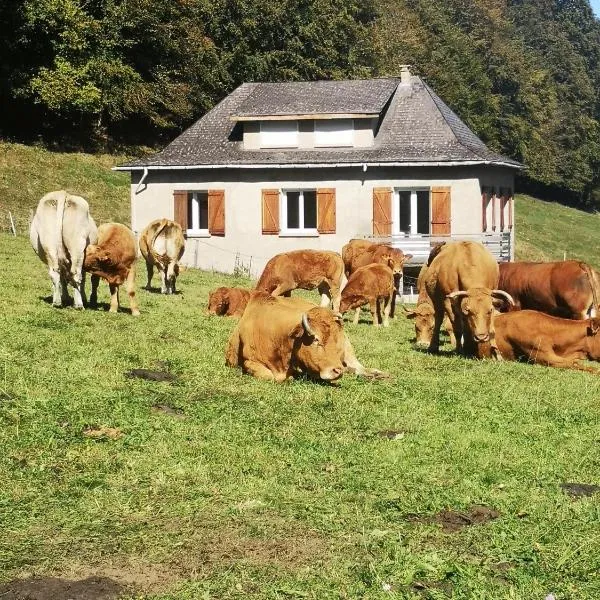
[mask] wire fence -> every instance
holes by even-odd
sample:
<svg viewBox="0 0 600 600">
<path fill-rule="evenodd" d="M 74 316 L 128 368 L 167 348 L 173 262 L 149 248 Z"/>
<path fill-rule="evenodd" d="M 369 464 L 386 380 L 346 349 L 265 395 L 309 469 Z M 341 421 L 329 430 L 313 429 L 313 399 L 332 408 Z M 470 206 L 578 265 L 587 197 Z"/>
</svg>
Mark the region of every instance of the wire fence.
<svg viewBox="0 0 600 600">
<path fill-rule="evenodd" d="M 18 212 L 13 212 L 9 210 L 0 210 L 0 231 L 14 235 L 28 235 L 32 218 L 33 218 L 33 211 L 29 211 L 29 213 Z"/>
</svg>

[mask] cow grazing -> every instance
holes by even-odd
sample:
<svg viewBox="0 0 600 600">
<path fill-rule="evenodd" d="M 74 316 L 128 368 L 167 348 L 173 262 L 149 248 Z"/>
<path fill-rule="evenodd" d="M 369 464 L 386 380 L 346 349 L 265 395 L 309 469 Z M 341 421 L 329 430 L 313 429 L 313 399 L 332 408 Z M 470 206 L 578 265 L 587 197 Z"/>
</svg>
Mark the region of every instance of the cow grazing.
<svg viewBox="0 0 600 600">
<path fill-rule="evenodd" d="M 154 267 L 156 265 L 161 277 L 161 293 L 166 294 L 176 293 L 176 279 L 179 273 L 179 261 L 184 252 L 185 242 L 181 226 L 175 222 L 164 218 L 155 220 L 148 224 L 141 233 L 139 242 L 140 250 L 146 262 L 148 280 L 147 281 L 146 289 L 150 290 Z"/>
<path fill-rule="evenodd" d="M 591 268 L 586 263 L 572 260 L 560 262 L 517 262 L 500 264 L 498 287 L 511 295 L 514 299 L 516 308 L 537 310 L 556 316 L 571 319 L 585 319 L 596 314 L 597 310 L 598 286 Z"/>
<path fill-rule="evenodd" d="M 53 305 L 58 307 L 68 304 L 69 298 L 67 290 L 67 282 L 74 287 L 74 308 L 84 309 L 85 295 L 84 289 L 85 277 L 83 270 L 84 252 L 89 243 L 96 243 L 97 235 L 96 224 L 90 215 L 88 203 L 82 198 L 62 190 L 48 193 L 40 199 L 30 229 L 30 240 L 34 250 L 47 266 L 53 287 Z"/>
<path fill-rule="evenodd" d="M 284 295 L 289 297 L 292 290 L 299 288 L 310 290 L 317 288 L 322 297 L 321 306 L 328 306 L 331 301 L 334 311 L 339 311 L 342 281 L 344 276 L 344 267 L 340 255 L 332 251 L 298 250 L 275 255 L 268 261 L 257 284 L 256 289 L 260 291 L 264 291 L 274 296 Z"/>
<path fill-rule="evenodd" d="M 390 268 L 382 264 L 373 263 L 360 268 L 353 272 L 342 292 L 340 310 L 342 314 L 348 310 L 357 309 L 353 323 L 358 324 L 359 308 L 368 302 L 372 314 L 374 326 L 379 326 L 382 321 L 382 304 L 383 306 L 383 327 L 389 327 L 389 316 L 395 292 L 393 272 Z"/>
<path fill-rule="evenodd" d="M 87 246 L 84 263 L 85 270 L 91 273 L 92 290 L 90 297 L 90 306 L 97 307 L 97 290 L 100 278 L 104 279 L 108 282 L 111 296 L 110 307 L 110 312 L 117 312 L 119 305 L 119 286 L 125 282 L 130 304 L 131 314 L 136 317 L 140 314 L 135 295 L 135 267 L 137 256 L 137 243 L 133 233 L 127 226 L 117 223 L 104 223 L 98 229 L 98 244 Z"/>
<path fill-rule="evenodd" d="M 241 317 L 246 307 L 252 291 L 244 288 L 234 287 L 219 287 L 211 292 L 209 296 L 208 309 L 209 314 L 221 316 L 230 316 Z"/>
<path fill-rule="evenodd" d="M 416 307 L 410 310 L 403 306 L 407 319 L 414 319 L 416 342 L 417 346 L 428 347 L 431 342 L 434 330 L 435 318 L 435 310 L 432 302 L 425 288 L 425 279 L 428 268 L 428 265 L 423 265 L 419 273 L 417 284 L 418 295 Z M 453 330 L 447 315 L 444 315 L 444 319 L 442 325 L 449 335 L 451 344 L 455 346 L 456 342 Z"/>
<path fill-rule="evenodd" d="M 343 331 L 342 318 L 327 308 L 318 306 L 301 298 L 272 297 L 265 293 L 257 292 L 252 295 L 244 313 L 229 339 L 226 354 L 226 365 L 234 367 L 241 367 L 243 372 L 268 381 L 280 382 L 297 375 L 305 375 L 311 378 L 327 381 L 336 381 L 346 372 L 354 372 L 359 375 L 372 376 L 384 376 L 380 371 L 363 367 L 356 358 L 351 344 Z"/>
<path fill-rule="evenodd" d="M 429 265 L 425 278 L 425 288 L 434 305 L 435 315 L 434 329 L 429 351 L 438 353 L 440 330 L 445 314 L 449 318 L 455 335 L 457 352 L 470 356 L 482 357 L 491 354 L 499 357 L 494 344 L 494 333 L 493 318 L 494 310 L 505 302 L 514 303 L 509 294 L 496 288 L 498 280 L 498 265 L 492 256 L 481 243 L 463 241 L 446 244 L 433 250 L 435 254 Z"/>
<path fill-rule="evenodd" d="M 495 319 L 496 344 L 503 358 L 507 360 L 523 360 L 534 363 L 559 368 L 569 368 L 600 373 L 599 371 L 580 365 L 579 361 L 587 359 L 600 362 L 600 319 L 573 320 L 551 316 L 538 311 L 528 310 L 521 310 L 498 315 Z"/>
</svg>

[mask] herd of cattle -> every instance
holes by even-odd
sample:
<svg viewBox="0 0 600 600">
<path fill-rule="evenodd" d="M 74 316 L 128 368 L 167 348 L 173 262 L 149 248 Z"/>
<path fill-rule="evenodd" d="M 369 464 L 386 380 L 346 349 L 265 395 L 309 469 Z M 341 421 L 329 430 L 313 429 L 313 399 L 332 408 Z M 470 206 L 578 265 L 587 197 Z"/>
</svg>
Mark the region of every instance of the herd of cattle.
<svg viewBox="0 0 600 600">
<path fill-rule="evenodd" d="M 586 263 L 575 261 L 540 263 L 498 263 L 483 245 L 473 242 L 448 242 L 435 246 L 418 276 L 418 302 L 413 310 L 404 309 L 406 318 L 414 319 L 417 344 L 439 353 L 440 331 L 444 324 L 458 353 L 470 357 L 528 361 L 549 366 L 596 371 L 580 364 L 581 359 L 600 361 L 600 319 L 598 315 L 598 274 Z M 229 338 L 225 355 L 226 363 L 258 378 L 280 382 L 299 374 L 327 381 L 337 381 L 345 372 L 374 377 L 386 376 L 381 371 L 365 368 L 358 360 L 343 327 L 343 313 L 354 309 L 354 323 L 358 323 L 361 306 L 369 304 L 374 326 L 388 326 L 393 313 L 405 262 L 413 258 L 394 247 L 365 240 L 351 240 L 339 253 L 328 251 L 302 250 L 278 254 L 268 261 L 255 289 L 219 287 L 209 295 L 209 314 L 237 316 L 240 320 Z M 140 315 L 135 294 L 135 269 L 138 245 L 132 230 L 117 222 L 96 226 L 85 199 L 58 190 L 41 198 L 31 225 L 30 237 L 33 248 L 48 268 L 53 287 L 53 305 L 62 306 L 68 302 L 67 283 L 73 286 L 75 308 L 85 307 L 84 272 L 91 273 L 90 306 L 95 307 L 100 277 L 108 281 L 111 296 L 110 311 L 117 312 L 119 286 L 125 282 L 132 315 Z M 161 275 L 161 293 L 174 293 L 185 242 L 181 226 L 167 219 L 159 219 L 149 224 L 140 235 L 139 247 L 147 266 L 149 290 L 155 266 Z M 303 299 L 290 297 L 293 289 L 317 289 L 321 296 L 320 306 Z"/>
</svg>

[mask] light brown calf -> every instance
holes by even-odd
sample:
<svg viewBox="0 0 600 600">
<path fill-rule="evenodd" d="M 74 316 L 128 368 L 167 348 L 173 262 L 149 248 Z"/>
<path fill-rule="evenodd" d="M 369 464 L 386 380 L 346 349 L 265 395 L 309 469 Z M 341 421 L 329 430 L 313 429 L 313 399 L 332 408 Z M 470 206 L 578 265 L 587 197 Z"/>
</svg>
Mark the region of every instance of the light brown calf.
<svg viewBox="0 0 600 600">
<path fill-rule="evenodd" d="M 208 309 L 209 314 L 221 316 L 230 316 L 241 317 L 249 300 L 252 290 L 236 287 L 219 287 L 211 292 L 209 296 Z"/>
<path fill-rule="evenodd" d="M 119 286 L 125 282 L 130 304 L 131 314 L 136 317 L 140 314 L 135 294 L 135 282 L 137 251 L 137 243 L 133 233 L 127 226 L 117 223 L 106 223 L 98 227 L 98 244 L 87 246 L 84 262 L 84 269 L 91 274 L 91 280 L 92 288 L 90 298 L 90 306 L 97 307 L 97 290 L 100 278 L 104 279 L 108 282 L 111 296 L 110 307 L 110 312 L 117 312 L 119 307 Z"/>
</svg>

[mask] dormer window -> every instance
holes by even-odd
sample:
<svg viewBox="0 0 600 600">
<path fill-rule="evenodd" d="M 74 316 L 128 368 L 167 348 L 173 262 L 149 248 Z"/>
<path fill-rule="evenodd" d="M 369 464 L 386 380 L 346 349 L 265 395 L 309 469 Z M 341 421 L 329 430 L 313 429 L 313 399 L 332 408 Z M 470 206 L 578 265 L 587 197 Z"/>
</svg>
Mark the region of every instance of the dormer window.
<svg viewBox="0 0 600 600">
<path fill-rule="evenodd" d="M 353 119 L 328 119 L 324 120 L 315 120 L 314 127 L 315 147 L 350 147 L 354 146 L 354 123 Z"/>
<path fill-rule="evenodd" d="M 260 148 L 298 148 L 298 122 L 295 120 L 271 120 L 260 122 Z"/>
</svg>

